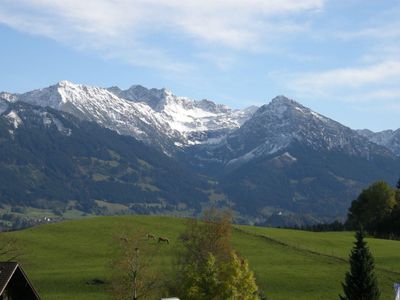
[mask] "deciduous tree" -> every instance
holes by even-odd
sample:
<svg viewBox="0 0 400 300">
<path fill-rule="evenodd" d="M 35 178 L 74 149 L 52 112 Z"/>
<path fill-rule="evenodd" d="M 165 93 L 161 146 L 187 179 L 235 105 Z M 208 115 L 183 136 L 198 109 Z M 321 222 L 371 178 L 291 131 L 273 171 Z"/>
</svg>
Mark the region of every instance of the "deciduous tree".
<svg viewBox="0 0 400 300">
<path fill-rule="evenodd" d="M 148 240 L 147 235 L 143 232 L 135 232 L 137 233 L 125 234 L 120 235 L 114 239 L 114 243 L 117 245 L 111 265 L 112 275 L 112 293 L 115 299 L 122 300 L 133 300 L 148 299 L 154 297 L 154 293 L 158 292 L 161 283 L 160 276 L 161 274 L 152 268 L 153 262 L 159 252 L 159 245 L 153 240 Z"/>
<path fill-rule="evenodd" d="M 378 181 L 366 189 L 363 190 L 356 200 L 353 201 L 349 210 L 348 221 L 355 227 L 361 225 L 368 230 L 389 215 L 397 203 L 394 190 L 384 181 Z"/>
<path fill-rule="evenodd" d="M 231 234 L 232 230 L 231 219 L 231 214 L 213 209 L 206 212 L 203 220 L 192 220 L 188 222 L 186 229 L 180 238 L 182 246 L 178 254 L 176 276 L 173 281 L 170 289 L 171 293 L 185 299 L 190 300 L 211 299 L 254 300 L 259 299 L 258 290 L 253 272 L 250 269 L 247 261 L 239 256 L 232 248 L 231 241 Z"/>
</svg>

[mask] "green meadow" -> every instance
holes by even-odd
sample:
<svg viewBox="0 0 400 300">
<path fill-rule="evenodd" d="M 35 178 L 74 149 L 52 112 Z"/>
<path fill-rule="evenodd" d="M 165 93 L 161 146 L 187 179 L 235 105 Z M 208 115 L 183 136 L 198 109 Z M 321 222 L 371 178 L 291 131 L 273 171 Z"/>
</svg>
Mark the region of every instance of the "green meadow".
<svg viewBox="0 0 400 300">
<path fill-rule="evenodd" d="M 117 217 L 97 217 L 43 225 L 21 231 L 6 233 L 16 239 L 23 255 L 20 259 L 24 269 L 43 299 L 72 300 L 111 299 L 108 282 L 116 237 L 123 232 L 139 231 L 170 238 L 170 245 L 160 244 L 159 256 L 154 259 L 154 266 L 160 273 L 167 274 L 171 270 L 175 252 L 178 245 L 177 238 L 184 228 L 186 220 L 172 217 L 138 216 L 119 216 Z M 269 300 L 305 299 L 338 299 L 338 295 L 341 291 L 341 282 L 348 267 L 347 258 L 353 242 L 353 233 L 347 232 L 316 233 L 293 230 L 244 226 L 236 226 L 233 233 L 233 245 L 238 252 L 249 260 L 251 267 L 256 275 L 258 285 L 262 288 Z M 375 258 L 379 283 L 382 294 L 381 299 L 393 299 L 393 282 L 400 282 L 400 242 L 368 238 L 367 241 Z M 102 285 L 90 284 L 93 279 L 100 279 L 106 283 Z"/>
</svg>

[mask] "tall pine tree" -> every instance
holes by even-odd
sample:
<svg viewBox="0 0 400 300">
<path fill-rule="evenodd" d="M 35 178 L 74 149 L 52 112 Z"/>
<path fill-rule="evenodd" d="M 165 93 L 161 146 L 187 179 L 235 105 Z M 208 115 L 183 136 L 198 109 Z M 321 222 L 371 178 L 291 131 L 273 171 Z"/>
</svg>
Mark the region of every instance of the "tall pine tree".
<svg viewBox="0 0 400 300">
<path fill-rule="evenodd" d="M 379 290 L 376 276 L 374 272 L 374 260 L 364 239 L 364 231 L 361 229 L 356 232 L 356 241 L 350 255 L 350 269 L 345 276 L 345 282 L 342 284 L 344 292 L 344 296 L 340 296 L 340 300 L 378 300 L 380 296 L 380 292 Z"/>
</svg>

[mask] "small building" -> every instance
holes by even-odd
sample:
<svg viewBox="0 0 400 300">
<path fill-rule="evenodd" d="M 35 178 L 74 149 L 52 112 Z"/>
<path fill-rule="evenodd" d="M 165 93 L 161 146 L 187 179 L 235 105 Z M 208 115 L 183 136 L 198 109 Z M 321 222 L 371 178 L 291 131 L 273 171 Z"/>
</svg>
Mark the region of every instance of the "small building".
<svg viewBox="0 0 400 300">
<path fill-rule="evenodd" d="M 0 262 L 0 300 L 40 300 L 40 297 L 31 284 L 21 267 L 17 262 Z"/>
</svg>

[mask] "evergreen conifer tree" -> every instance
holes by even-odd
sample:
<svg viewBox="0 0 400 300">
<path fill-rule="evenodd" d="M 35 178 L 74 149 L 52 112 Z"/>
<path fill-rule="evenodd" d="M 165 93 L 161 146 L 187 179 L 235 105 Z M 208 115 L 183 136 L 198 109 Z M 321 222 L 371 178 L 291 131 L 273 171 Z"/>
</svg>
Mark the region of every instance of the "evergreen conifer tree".
<svg viewBox="0 0 400 300">
<path fill-rule="evenodd" d="M 380 292 L 379 290 L 376 276 L 374 272 L 374 260 L 364 239 L 364 231 L 361 229 L 356 232 L 356 241 L 350 255 L 350 269 L 345 276 L 345 281 L 342 285 L 344 292 L 344 296 L 340 296 L 340 300 L 378 300 L 380 296 Z"/>
</svg>

